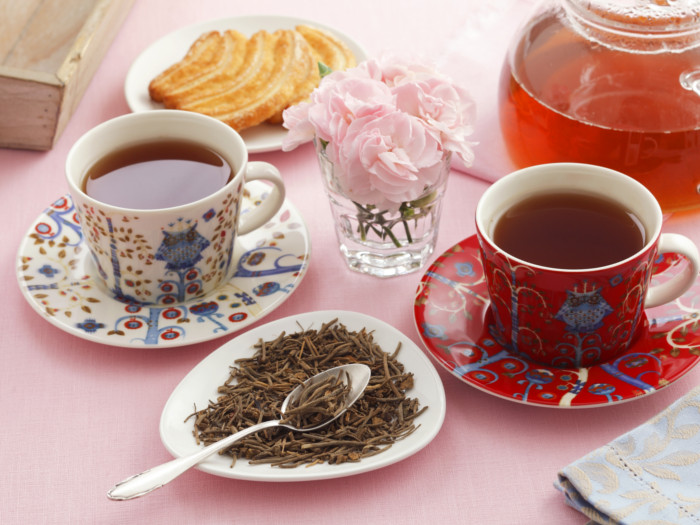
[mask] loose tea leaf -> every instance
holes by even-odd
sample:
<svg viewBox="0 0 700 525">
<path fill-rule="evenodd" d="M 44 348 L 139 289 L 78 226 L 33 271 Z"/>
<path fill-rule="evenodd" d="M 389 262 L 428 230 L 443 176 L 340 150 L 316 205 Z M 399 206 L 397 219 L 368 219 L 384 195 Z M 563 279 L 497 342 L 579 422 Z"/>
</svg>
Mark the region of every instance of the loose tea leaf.
<svg viewBox="0 0 700 525">
<path fill-rule="evenodd" d="M 290 391 L 310 377 L 327 369 L 349 363 L 363 363 L 371 368 L 371 378 L 363 396 L 340 417 L 322 429 L 308 432 L 294 432 L 284 428 L 268 429 L 246 437 L 221 453 L 231 455 L 233 467 L 237 458 L 247 459 L 252 464 L 264 464 L 285 468 L 322 463 L 338 464 L 378 454 L 412 433 L 417 427 L 414 421 L 428 407 L 420 407 L 420 402 L 405 395 L 413 386 L 413 374 L 405 372 L 404 366 L 397 360 L 400 343 L 391 355 L 383 351 L 366 329 L 350 331 L 336 319 L 322 325 L 318 330 L 310 329 L 291 334 L 282 333 L 272 341 L 258 341 L 253 357 L 236 360 L 225 383 L 218 388 L 219 398 L 187 417 L 195 419 L 193 433 L 198 444 L 210 444 L 238 431 L 265 420 L 281 418 L 281 404 Z"/>
</svg>

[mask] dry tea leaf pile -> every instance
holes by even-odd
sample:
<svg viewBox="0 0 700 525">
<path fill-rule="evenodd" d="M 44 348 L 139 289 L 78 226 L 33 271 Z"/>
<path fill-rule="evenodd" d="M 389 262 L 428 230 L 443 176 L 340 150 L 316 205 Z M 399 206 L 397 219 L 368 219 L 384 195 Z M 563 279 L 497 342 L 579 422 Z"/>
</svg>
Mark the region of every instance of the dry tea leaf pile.
<svg viewBox="0 0 700 525">
<path fill-rule="evenodd" d="M 327 369 L 349 363 L 363 363 L 371 368 L 371 378 L 363 396 L 337 420 L 317 431 L 295 432 L 282 428 L 264 430 L 243 439 L 224 452 L 232 457 L 232 466 L 238 458 L 249 460 L 251 464 L 268 464 L 286 468 L 321 463 L 338 464 L 350 461 L 355 462 L 384 451 L 394 443 L 408 436 L 417 428 L 414 420 L 428 407 L 420 407 L 420 402 L 405 395 L 413 387 L 413 375 L 406 372 L 399 360 L 400 345 L 390 354 L 382 350 L 374 341 L 371 333 L 363 329 L 355 333 L 333 319 L 316 330 L 310 329 L 291 334 L 282 333 L 273 341 L 259 341 L 251 358 L 237 360 L 226 383 L 218 388 L 219 397 L 205 408 L 194 412 L 194 433 L 197 443 L 210 444 L 242 429 L 269 419 L 279 419 L 281 404 L 290 391 L 310 377 Z"/>
</svg>

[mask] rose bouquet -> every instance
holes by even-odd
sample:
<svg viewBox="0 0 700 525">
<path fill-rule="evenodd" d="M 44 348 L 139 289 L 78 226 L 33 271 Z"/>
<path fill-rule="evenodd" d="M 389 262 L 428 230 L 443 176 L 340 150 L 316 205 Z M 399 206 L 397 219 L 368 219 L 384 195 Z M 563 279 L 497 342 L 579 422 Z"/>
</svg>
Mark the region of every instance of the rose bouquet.
<svg viewBox="0 0 700 525">
<path fill-rule="evenodd" d="M 467 92 L 426 64 L 386 54 L 380 58 L 368 60 L 351 69 L 333 72 L 323 77 L 319 87 L 312 92 L 308 100 L 285 110 L 282 117 L 288 132 L 283 143 L 283 150 L 288 151 L 309 140 L 314 139 L 322 168 L 326 164 L 332 166 L 332 190 L 350 200 L 356 208 L 358 227 L 363 239 L 370 230 L 400 246 L 400 242 L 391 229 L 398 223 L 403 223 L 407 243 L 413 242 L 407 220 L 415 221 L 430 211 L 431 200 L 437 195 L 433 190 L 446 181 L 451 155 L 458 155 L 467 167 L 473 162 L 472 143 L 466 139 L 472 132 L 475 110 L 473 102 Z"/>
<path fill-rule="evenodd" d="M 284 113 L 284 125 L 289 131 L 283 143 L 283 150 L 288 151 L 313 138 L 322 141 L 329 160 L 340 168 L 339 182 L 343 190 L 358 203 L 393 208 L 418 197 L 433 183 L 443 156 L 450 152 L 459 156 L 468 167 L 473 161 L 472 143 L 466 139 L 471 134 L 474 117 L 474 104 L 467 92 L 428 66 L 391 56 L 385 56 L 379 59 L 368 60 L 349 70 L 333 72 L 323 78 L 319 86 L 310 96 L 310 100 L 288 108 Z"/>
</svg>

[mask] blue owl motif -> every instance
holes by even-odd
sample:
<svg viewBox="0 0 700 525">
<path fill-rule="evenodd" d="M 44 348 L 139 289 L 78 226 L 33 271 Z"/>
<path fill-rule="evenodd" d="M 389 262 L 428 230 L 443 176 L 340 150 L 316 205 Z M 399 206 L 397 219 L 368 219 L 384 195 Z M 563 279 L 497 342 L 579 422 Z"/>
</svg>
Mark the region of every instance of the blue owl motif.
<svg viewBox="0 0 700 525">
<path fill-rule="evenodd" d="M 208 247 L 210 242 L 196 231 L 197 223 L 194 223 L 179 231 L 169 231 L 163 230 L 164 237 L 155 255 L 155 260 L 161 260 L 166 262 L 166 269 L 175 271 L 182 270 L 194 267 L 202 258 L 201 252 Z"/>
<path fill-rule="evenodd" d="M 572 332 L 581 333 L 593 332 L 602 326 L 604 317 L 613 311 L 613 310 L 601 294 L 598 288 L 589 289 L 585 282 L 583 290 L 579 291 L 575 286 L 573 291 L 567 289 L 567 297 L 564 303 L 556 314 L 555 318 L 567 324 L 567 330 Z"/>
</svg>

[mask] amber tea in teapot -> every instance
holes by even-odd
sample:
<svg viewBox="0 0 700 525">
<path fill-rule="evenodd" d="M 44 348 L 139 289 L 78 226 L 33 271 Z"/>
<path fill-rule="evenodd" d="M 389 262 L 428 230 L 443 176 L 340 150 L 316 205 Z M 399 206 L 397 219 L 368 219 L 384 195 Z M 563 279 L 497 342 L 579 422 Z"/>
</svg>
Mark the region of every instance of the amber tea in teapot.
<svg viewBox="0 0 700 525">
<path fill-rule="evenodd" d="M 700 3 L 694 0 L 672 2 L 640 0 L 559 0 L 543 4 L 513 42 L 503 69 L 500 88 L 500 119 L 504 138 L 513 161 L 520 167 L 551 162 L 581 162 L 600 165 L 626 173 L 644 184 L 656 197 L 665 211 L 700 207 L 700 21 Z"/>
</svg>

